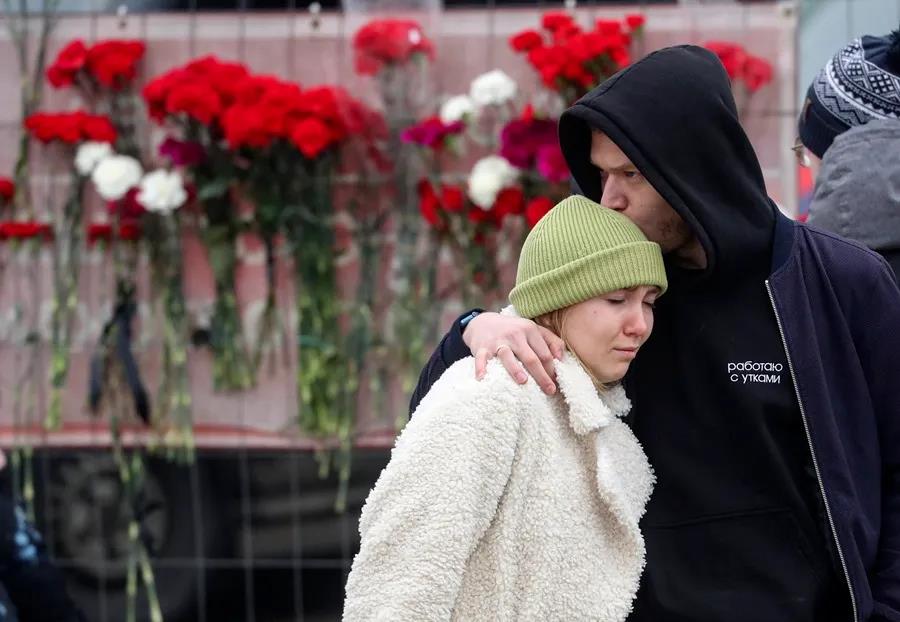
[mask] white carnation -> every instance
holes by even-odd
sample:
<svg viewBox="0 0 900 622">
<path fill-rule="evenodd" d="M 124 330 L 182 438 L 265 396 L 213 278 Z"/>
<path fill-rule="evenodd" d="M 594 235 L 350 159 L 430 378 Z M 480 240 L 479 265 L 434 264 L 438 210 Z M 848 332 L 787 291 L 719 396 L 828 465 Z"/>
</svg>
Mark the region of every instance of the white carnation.
<svg viewBox="0 0 900 622">
<path fill-rule="evenodd" d="M 112 149 L 109 143 L 89 141 L 81 144 L 77 151 L 75 159 L 75 166 L 79 174 L 85 176 L 90 175 L 98 164 L 105 159 L 113 155 Z"/>
<path fill-rule="evenodd" d="M 135 159 L 129 156 L 113 155 L 102 160 L 94 169 L 91 178 L 98 192 L 102 198 L 108 201 L 118 200 L 125 196 L 128 191 L 140 182 L 143 173 L 140 163 Z"/>
<path fill-rule="evenodd" d="M 492 155 L 478 161 L 473 168 L 468 181 L 468 196 L 477 206 L 484 210 L 490 210 L 496 200 L 497 196 L 501 190 L 514 184 L 518 177 L 519 171 L 504 158 L 500 156 Z"/>
<path fill-rule="evenodd" d="M 441 107 L 439 117 L 444 124 L 450 124 L 462 120 L 467 115 L 471 115 L 474 111 L 475 107 L 471 98 L 466 95 L 457 95 L 447 100 Z"/>
<path fill-rule="evenodd" d="M 148 211 L 159 212 L 170 212 L 183 205 L 188 196 L 183 183 L 181 176 L 178 172 L 158 169 L 142 177 L 140 188 L 136 198 L 139 203 Z"/>
<path fill-rule="evenodd" d="M 478 77 L 473 80 L 470 87 L 470 96 L 475 105 L 481 107 L 492 105 L 502 105 L 512 100 L 517 92 L 517 84 L 506 74 L 500 70 L 493 70 Z"/>
</svg>

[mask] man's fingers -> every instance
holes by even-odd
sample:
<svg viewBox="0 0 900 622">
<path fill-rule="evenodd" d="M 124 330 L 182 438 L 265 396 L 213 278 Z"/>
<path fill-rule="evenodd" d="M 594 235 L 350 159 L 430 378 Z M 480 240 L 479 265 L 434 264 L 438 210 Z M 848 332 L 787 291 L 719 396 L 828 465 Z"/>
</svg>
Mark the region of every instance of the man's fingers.
<svg viewBox="0 0 900 622">
<path fill-rule="evenodd" d="M 500 360 L 511 377 L 520 384 L 527 383 L 527 375 L 512 349 L 507 345 L 503 344 L 498 347 L 495 356 Z"/>
<path fill-rule="evenodd" d="M 560 337 L 548 329 L 542 326 L 537 326 L 546 344 L 552 353 L 553 357 L 558 360 L 562 359 L 565 348 L 565 343 Z"/>
<path fill-rule="evenodd" d="M 539 333 L 536 337 L 532 335 L 529 336 L 528 343 L 540 361 L 546 374 L 551 380 L 555 378 L 555 357 L 548 344 L 544 341 L 543 336 Z M 541 384 L 542 389 L 549 394 L 553 393 L 552 381 L 550 385 Z"/>
<path fill-rule="evenodd" d="M 521 363 L 546 394 L 551 395 L 555 392 L 555 385 L 552 378 L 545 368 L 542 361 L 532 348 L 526 341 L 517 353 L 518 358 Z"/>
<path fill-rule="evenodd" d="M 491 357 L 491 353 L 485 348 L 481 348 L 477 350 L 475 357 L 475 365 L 476 379 L 480 380 L 485 376 L 487 362 Z"/>
</svg>

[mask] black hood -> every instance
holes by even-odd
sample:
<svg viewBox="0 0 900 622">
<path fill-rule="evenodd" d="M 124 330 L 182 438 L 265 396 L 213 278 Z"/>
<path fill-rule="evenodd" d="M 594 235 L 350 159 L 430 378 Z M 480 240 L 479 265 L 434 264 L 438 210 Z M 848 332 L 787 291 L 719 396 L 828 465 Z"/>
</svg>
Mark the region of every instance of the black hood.
<svg viewBox="0 0 900 622">
<path fill-rule="evenodd" d="M 777 208 L 768 197 L 758 159 L 738 119 L 729 79 L 720 61 L 711 51 L 693 45 L 665 48 L 624 69 L 584 96 L 562 115 L 559 125 L 560 144 L 577 185 L 586 196 L 599 202 L 603 191 L 600 175 L 590 161 L 591 127 L 604 132 L 629 158 L 649 182 L 686 221 L 698 237 L 707 255 L 707 270 L 693 271 L 693 278 L 732 278 L 751 268 L 767 269 Z"/>
</svg>

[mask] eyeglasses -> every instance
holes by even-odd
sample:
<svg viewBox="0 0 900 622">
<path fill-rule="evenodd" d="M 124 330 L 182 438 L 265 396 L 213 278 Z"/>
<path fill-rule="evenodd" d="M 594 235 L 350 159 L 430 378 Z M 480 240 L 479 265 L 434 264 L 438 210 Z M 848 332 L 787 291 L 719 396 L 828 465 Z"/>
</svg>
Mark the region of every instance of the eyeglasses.
<svg viewBox="0 0 900 622">
<path fill-rule="evenodd" d="M 799 136 L 795 140 L 794 144 L 791 149 L 797 159 L 798 165 L 804 168 L 809 168 L 811 164 L 811 160 L 808 152 L 806 148 L 803 144 Z"/>
</svg>

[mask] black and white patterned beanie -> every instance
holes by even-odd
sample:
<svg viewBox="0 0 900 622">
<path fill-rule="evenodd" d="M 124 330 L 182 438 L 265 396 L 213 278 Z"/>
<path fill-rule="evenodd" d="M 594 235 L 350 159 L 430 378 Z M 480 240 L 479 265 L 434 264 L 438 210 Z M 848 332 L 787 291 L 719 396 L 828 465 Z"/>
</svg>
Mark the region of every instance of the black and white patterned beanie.
<svg viewBox="0 0 900 622">
<path fill-rule="evenodd" d="M 853 41 L 837 53 L 818 74 L 810 86 L 798 123 L 800 139 L 806 148 L 821 159 L 836 136 L 852 127 L 864 124 L 873 119 L 900 119 L 900 29 L 884 37 L 864 36 Z"/>
</svg>

